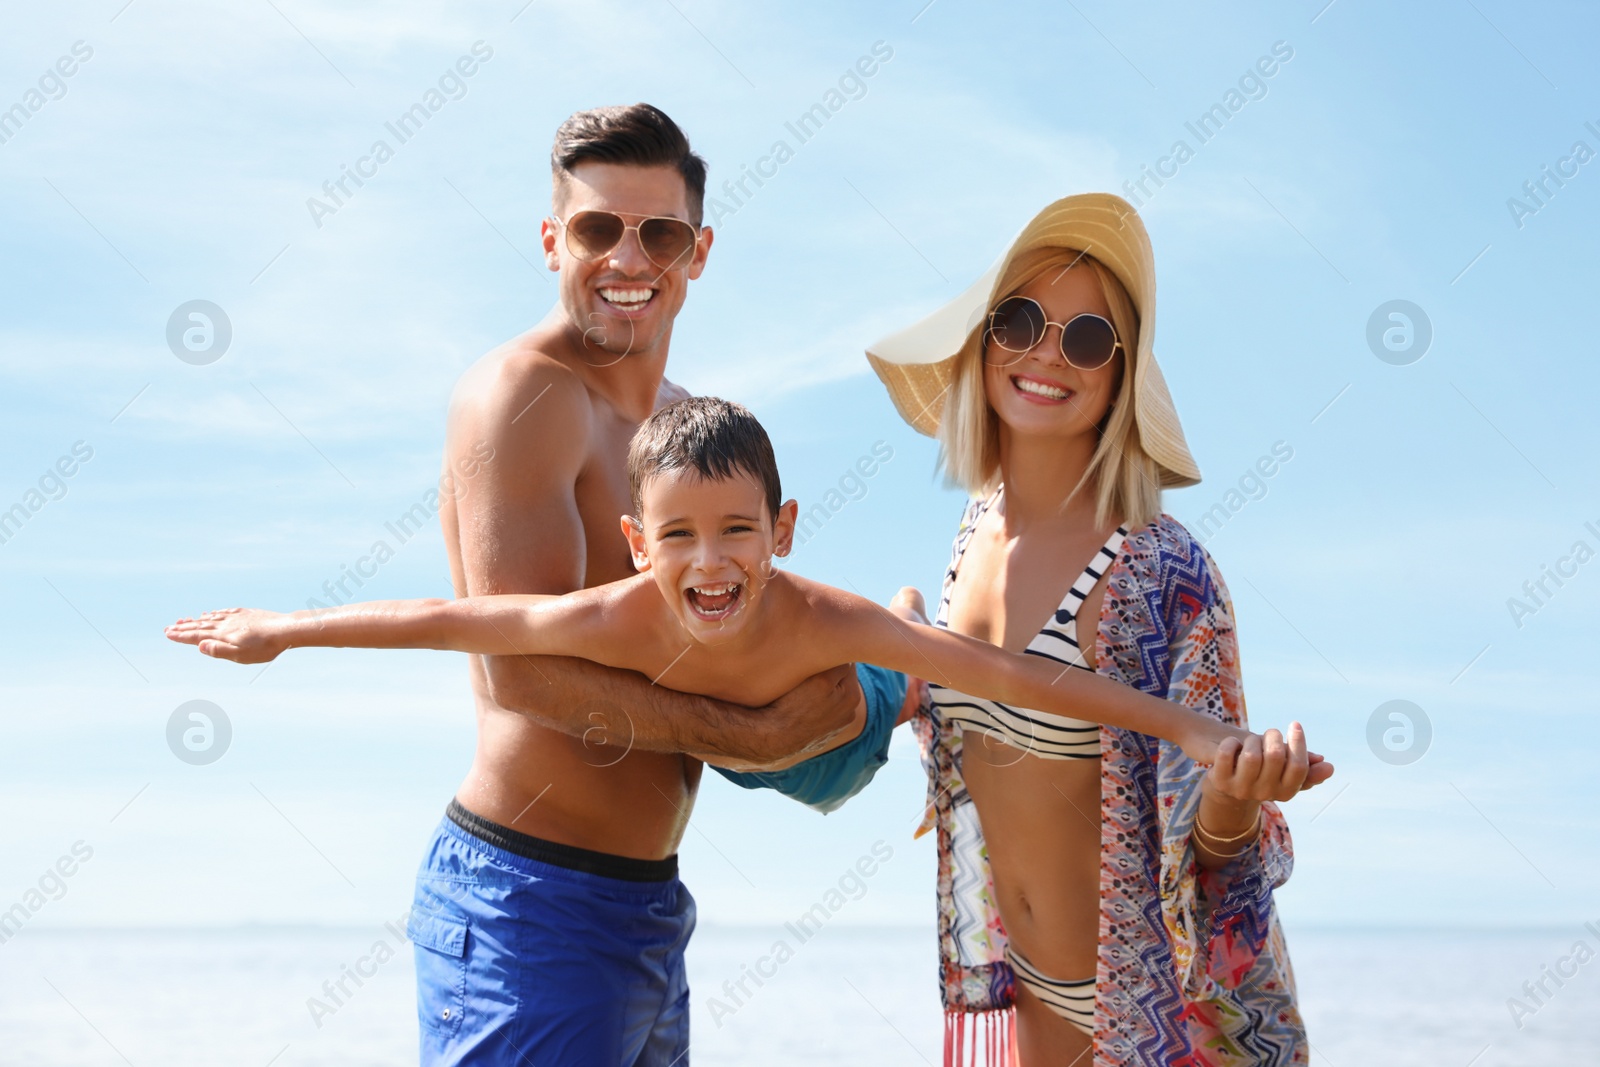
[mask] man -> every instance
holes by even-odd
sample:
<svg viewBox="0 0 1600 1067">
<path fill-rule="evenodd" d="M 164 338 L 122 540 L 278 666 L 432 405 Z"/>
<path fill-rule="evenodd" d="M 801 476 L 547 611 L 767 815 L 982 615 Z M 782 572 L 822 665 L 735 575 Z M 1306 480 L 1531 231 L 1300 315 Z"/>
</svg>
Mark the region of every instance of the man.
<svg viewBox="0 0 1600 1067">
<path fill-rule="evenodd" d="M 689 1005 L 682 953 L 694 924 L 694 901 L 676 877 L 676 854 L 706 758 L 747 770 L 771 769 L 823 749 L 854 721 L 862 696 L 852 671 L 839 668 L 811 679 L 768 708 L 754 710 L 675 692 L 643 676 L 578 660 L 541 657 L 472 658 L 470 669 L 479 725 L 475 759 L 420 868 L 409 934 L 415 943 L 425 1063 L 674 1064 L 687 1050 Z M 559 279 L 559 301 L 542 323 L 489 353 L 462 376 L 450 404 L 445 473 L 476 469 L 461 491 L 443 496 L 441 515 L 456 594 L 564 593 L 626 577 L 635 571 L 617 519 L 632 507 L 625 457 L 634 430 L 659 405 L 685 395 L 664 378 L 673 321 L 709 253 L 714 234 L 700 225 L 706 167 L 670 117 L 643 104 L 576 113 L 558 129 L 552 154 L 554 216 L 541 225 L 546 264 Z"/>
</svg>

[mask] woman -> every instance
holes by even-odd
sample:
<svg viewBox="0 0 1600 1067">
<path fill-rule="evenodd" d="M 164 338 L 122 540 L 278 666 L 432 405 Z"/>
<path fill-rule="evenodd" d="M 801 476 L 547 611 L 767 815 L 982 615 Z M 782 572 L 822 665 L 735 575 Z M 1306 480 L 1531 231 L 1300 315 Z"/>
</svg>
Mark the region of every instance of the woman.
<svg viewBox="0 0 1600 1067">
<path fill-rule="evenodd" d="M 1289 833 L 1275 802 L 1333 773 L 1326 761 L 1295 774 L 1278 732 L 1206 770 L 1154 738 L 971 698 L 931 681 L 931 701 L 914 721 L 931 779 L 927 828 L 938 828 L 940 941 L 948 1064 L 982 1047 L 992 1063 L 1020 1058 L 1025 1066 L 1104 1064 L 1295 1064 L 1307 1062 L 1307 1046 L 1272 894 L 1293 866 Z M 1160 489 L 1200 480 L 1152 350 L 1155 301 L 1153 254 L 1139 215 L 1119 196 L 1089 193 L 1055 202 L 1034 218 L 992 270 L 949 305 L 869 349 L 869 359 L 908 423 L 938 438 L 945 474 L 975 496 L 961 520 L 935 623 L 1009 648 L 1047 656 L 1245 725 L 1231 602 L 1213 561 L 1181 525 L 1160 511 Z"/>
</svg>

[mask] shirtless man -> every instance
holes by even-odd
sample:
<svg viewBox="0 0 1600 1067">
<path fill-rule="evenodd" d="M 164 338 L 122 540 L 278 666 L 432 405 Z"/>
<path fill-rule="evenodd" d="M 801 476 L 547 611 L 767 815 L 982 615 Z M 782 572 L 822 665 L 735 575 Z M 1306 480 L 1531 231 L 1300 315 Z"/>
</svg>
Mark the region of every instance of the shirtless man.
<svg viewBox="0 0 1600 1067">
<path fill-rule="evenodd" d="M 575 658 L 472 657 L 470 671 L 479 728 L 474 762 L 421 864 L 409 932 L 416 947 L 423 1058 L 427 1064 L 686 1065 L 689 1005 L 682 951 L 694 926 L 694 902 L 677 877 L 676 855 L 706 759 L 746 771 L 780 766 L 835 743 L 856 715 L 862 691 L 847 667 L 816 676 L 767 708 L 755 710 L 654 686 L 650 678 Z M 442 494 L 441 516 L 456 595 L 564 593 L 629 577 L 635 569 L 617 519 L 632 508 L 625 460 L 630 437 L 657 406 L 685 394 L 663 379 L 673 321 L 710 251 L 714 234 L 701 224 L 705 165 L 670 118 L 647 104 L 576 113 L 558 129 L 552 154 L 554 215 L 541 225 L 544 259 L 559 281 L 559 301 L 541 324 L 490 352 L 463 375 L 450 402 L 444 472 L 461 490 Z"/>
</svg>

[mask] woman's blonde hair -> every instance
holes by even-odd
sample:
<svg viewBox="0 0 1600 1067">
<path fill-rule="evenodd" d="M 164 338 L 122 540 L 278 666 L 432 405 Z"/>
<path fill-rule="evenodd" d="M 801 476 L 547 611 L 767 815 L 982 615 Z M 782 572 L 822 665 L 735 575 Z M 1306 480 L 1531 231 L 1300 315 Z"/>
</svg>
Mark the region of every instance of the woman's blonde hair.
<svg viewBox="0 0 1600 1067">
<path fill-rule="evenodd" d="M 1158 465 L 1143 449 L 1136 418 L 1134 386 L 1140 324 L 1138 312 L 1120 280 L 1095 258 L 1072 248 L 1047 247 L 1023 253 L 1010 262 L 996 285 L 996 304 L 1047 272 L 1085 267 L 1093 272 L 1105 297 L 1124 361 L 1117 396 L 1100 426 L 1100 440 L 1084 474 L 1066 499 L 1070 500 L 1087 486 L 1095 492 L 1096 524 L 1106 525 L 1114 515 L 1132 529 L 1150 523 L 1162 510 Z M 984 324 L 978 325 L 959 354 L 939 424 L 939 459 L 948 484 L 959 486 L 975 496 L 985 496 L 995 488 L 1000 476 L 999 420 L 986 397 L 982 351 Z"/>
</svg>

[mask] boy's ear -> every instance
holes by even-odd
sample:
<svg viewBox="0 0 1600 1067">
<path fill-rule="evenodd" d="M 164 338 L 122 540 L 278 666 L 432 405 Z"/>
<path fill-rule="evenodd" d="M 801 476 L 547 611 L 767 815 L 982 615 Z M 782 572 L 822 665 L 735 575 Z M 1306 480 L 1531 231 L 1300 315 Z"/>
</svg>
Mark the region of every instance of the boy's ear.
<svg viewBox="0 0 1600 1067">
<path fill-rule="evenodd" d="M 791 498 L 780 506 L 774 522 L 774 556 L 787 557 L 792 550 L 793 540 L 797 520 L 798 506 L 797 500 Z"/>
<path fill-rule="evenodd" d="M 620 520 L 622 532 L 628 543 L 636 570 L 642 573 L 650 570 L 651 562 L 646 549 L 646 543 L 642 527 L 633 515 L 623 515 Z"/>
</svg>

